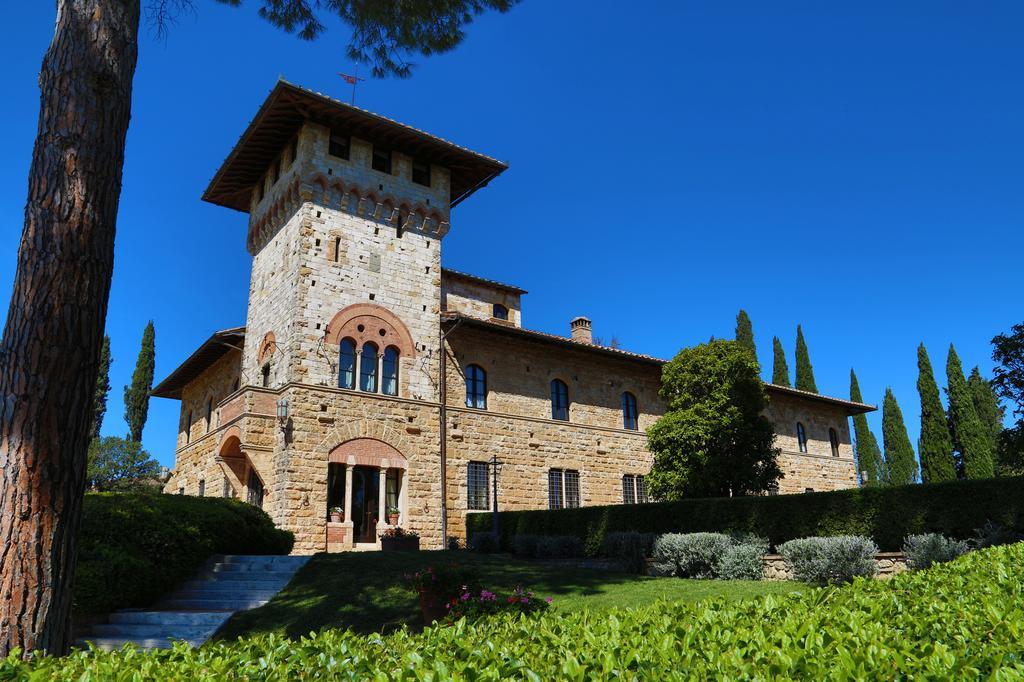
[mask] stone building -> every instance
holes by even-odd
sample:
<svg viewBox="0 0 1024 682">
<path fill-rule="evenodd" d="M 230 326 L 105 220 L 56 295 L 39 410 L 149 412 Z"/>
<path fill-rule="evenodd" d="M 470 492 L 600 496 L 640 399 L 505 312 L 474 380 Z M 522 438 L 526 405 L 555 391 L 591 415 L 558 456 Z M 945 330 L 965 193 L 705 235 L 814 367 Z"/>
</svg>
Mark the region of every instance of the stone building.
<svg viewBox="0 0 1024 682">
<path fill-rule="evenodd" d="M 646 502 L 644 478 L 652 466 L 644 432 L 664 411 L 658 393 L 662 360 L 594 343 L 589 319 L 574 318 L 567 338 L 523 327 L 520 288 L 441 267 L 441 247 L 450 227 L 450 210 L 506 170 L 503 163 L 407 126 L 279 80 L 208 187 L 203 200 L 248 214 L 247 248 L 252 257 L 246 325 L 216 332 L 154 389 L 153 395 L 182 401 L 175 469 L 164 490 L 174 493 L 238 497 L 265 508 L 278 525 L 296 532 L 295 552 L 372 548 L 390 520 L 420 534 L 426 547 L 442 547 L 445 537 L 465 537 L 466 515 L 491 508 L 494 487 L 491 457 L 498 457 L 497 498 L 503 510 Z M 770 418 L 776 426 L 784 473 L 779 493 L 845 488 L 857 485 L 847 417 L 874 407 L 768 384 Z"/>
</svg>

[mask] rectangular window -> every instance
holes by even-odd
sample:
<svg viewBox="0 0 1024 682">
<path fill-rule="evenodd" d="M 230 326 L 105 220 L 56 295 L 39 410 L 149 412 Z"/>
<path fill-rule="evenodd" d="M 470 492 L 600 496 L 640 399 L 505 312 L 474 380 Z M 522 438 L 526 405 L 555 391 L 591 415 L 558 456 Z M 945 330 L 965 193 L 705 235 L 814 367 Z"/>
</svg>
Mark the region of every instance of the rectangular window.
<svg viewBox="0 0 1024 682">
<path fill-rule="evenodd" d="M 190 443 L 191 434 L 192 418 L 192 412 L 188 410 L 185 425 L 185 442 L 186 444 Z"/>
<path fill-rule="evenodd" d="M 261 372 L 262 387 L 269 387 L 270 383 L 270 363 L 263 365 Z"/>
<path fill-rule="evenodd" d="M 288 157 L 289 161 L 289 165 L 294 163 L 297 159 L 297 149 L 298 141 L 297 137 L 290 142 Z"/>
<path fill-rule="evenodd" d="M 473 510 L 489 510 L 489 495 L 488 464 L 485 462 L 468 462 L 468 509 Z"/>
<path fill-rule="evenodd" d="M 390 150 L 383 149 L 375 145 L 372 154 L 372 168 L 383 173 L 391 174 L 392 170 L 392 155 Z"/>
<path fill-rule="evenodd" d="M 564 473 L 565 504 L 566 508 L 578 508 L 580 504 L 579 475 L 579 471 L 567 470 Z"/>
<path fill-rule="evenodd" d="M 549 496 L 549 509 L 578 508 L 580 504 L 579 472 L 575 470 L 550 469 L 548 478 Z"/>
<path fill-rule="evenodd" d="M 412 182 L 429 187 L 431 186 L 431 171 L 430 164 L 416 159 L 414 159 L 412 163 Z"/>
<path fill-rule="evenodd" d="M 205 480 L 200 479 L 198 486 L 198 496 L 203 497 L 205 496 Z"/>
<path fill-rule="evenodd" d="M 625 474 L 622 479 L 623 489 L 623 504 L 642 504 L 648 502 L 645 484 L 643 476 L 630 474 Z"/>
<path fill-rule="evenodd" d="M 350 159 L 350 137 L 346 136 L 332 134 L 330 138 L 328 151 L 329 155 L 346 160 Z"/>
<path fill-rule="evenodd" d="M 548 481 L 549 495 L 549 509 L 560 509 L 563 507 L 562 480 L 562 470 L 558 469 L 553 469 L 549 471 Z"/>
<path fill-rule="evenodd" d="M 386 497 L 385 501 L 386 507 L 386 513 L 390 515 L 392 509 L 399 509 L 399 494 L 400 490 L 399 479 L 399 469 L 389 468 L 386 473 Z"/>
</svg>

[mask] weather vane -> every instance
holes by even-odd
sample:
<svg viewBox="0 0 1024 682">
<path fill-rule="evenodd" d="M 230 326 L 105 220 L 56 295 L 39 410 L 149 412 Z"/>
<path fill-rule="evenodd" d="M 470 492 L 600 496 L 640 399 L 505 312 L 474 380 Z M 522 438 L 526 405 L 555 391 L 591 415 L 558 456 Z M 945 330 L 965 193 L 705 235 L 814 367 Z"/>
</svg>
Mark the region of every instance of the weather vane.
<svg viewBox="0 0 1024 682">
<path fill-rule="evenodd" d="M 344 81 L 352 86 L 352 91 L 351 104 L 354 105 L 355 103 L 356 86 L 358 82 L 365 80 L 357 75 L 352 75 L 339 72 L 338 75 L 342 77 Z M 356 74 L 358 73 L 358 65 L 356 65 Z"/>
</svg>

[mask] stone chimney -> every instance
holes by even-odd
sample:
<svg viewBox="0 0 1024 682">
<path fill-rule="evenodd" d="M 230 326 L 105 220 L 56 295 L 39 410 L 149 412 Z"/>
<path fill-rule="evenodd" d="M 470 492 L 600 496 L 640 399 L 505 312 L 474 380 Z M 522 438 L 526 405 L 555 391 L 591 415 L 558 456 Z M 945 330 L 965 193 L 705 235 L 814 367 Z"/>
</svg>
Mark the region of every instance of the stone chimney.
<svg viewBox="0 0 1024 682">
<path fill-rule="evenodd" d="M 590 319 L 581 316 L 571 320 L 571 336 L 574 341 L 588 344 L 592 344 L 592 324 Z"/>
</svg>

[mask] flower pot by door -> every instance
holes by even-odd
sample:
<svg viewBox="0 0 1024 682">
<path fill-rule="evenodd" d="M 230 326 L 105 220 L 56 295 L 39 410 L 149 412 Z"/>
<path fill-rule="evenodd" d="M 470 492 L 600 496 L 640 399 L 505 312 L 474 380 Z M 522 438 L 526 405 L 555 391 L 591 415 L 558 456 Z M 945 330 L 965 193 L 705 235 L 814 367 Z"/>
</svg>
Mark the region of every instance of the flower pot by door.
<svg viewBox="0 0 1024 682">
<path fill-rule="evenodd" d="M 389 524 L 393 526 L 397 526 L 399 522 L 400 514 L 388 514 L 388 520 Z"/>
</svg>

